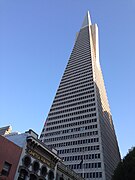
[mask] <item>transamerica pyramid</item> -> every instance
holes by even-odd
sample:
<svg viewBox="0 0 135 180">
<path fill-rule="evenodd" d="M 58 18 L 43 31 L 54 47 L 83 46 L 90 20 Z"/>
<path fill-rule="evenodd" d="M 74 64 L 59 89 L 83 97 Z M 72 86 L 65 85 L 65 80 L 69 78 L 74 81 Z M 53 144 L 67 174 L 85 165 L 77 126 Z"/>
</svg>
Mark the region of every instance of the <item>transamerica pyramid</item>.
<svg viewBox="0 0 135 180">
<path fill-rule="evenodd" d="M 40 138 L 48 147 L 57 149 L 59 155 L 67 166 L 79 174 L 87 180 L 110 180 L 114 170 L 120 160 L 120 155 L 111 114 L 107 97 L 103 78 L 99 60 L 98 33 L 98 28 L 96 24 L 92 24 L 91 21 L 89 12 L 87 12 L 81 28 L 76 37 L 74 46 L 67 65 L 62 78 L 53 102 L 41 134 Z"/>
</svg>

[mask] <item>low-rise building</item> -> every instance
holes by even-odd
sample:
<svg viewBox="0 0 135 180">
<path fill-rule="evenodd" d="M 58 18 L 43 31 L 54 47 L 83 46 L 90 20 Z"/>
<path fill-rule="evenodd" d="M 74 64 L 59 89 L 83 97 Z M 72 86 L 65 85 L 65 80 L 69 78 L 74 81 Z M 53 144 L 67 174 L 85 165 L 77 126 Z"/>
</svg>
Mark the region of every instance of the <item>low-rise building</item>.
<svg viewBox="0 0 135 180">
<path fill-rule="evenodd" d="M 4 138 L 9 142 L 20 149 L 20 153 L 18 158 L 16 160 L 17 164 L 16 168 L 16 172 L 14 174 L 14 178 L 9 178 L 9 175 L 4 177 L 8 180 L 14 179 L 15 180 L 83 180 L 83 178 L 81 177 L 73 171 L 64 165 L 60 157 L 57 155 L 57 151 L 54 149 L 50 150 L 49 148 L 38 139 L 38 135 L 32 130 L 30 130 L 26 132 L 21 134 L 15 134 L 13 133 L 9 134 L 1 138 Z M 9 168 L 12 168 L 12 162 L 10 160 L 11 167 Z M 9 151 L 12 152 L 12 149 Z M 10 145 L 8 148 L 10 149 Z M 6 155 L 6 151 L 5 149 L 5 153 Z M 13 157 L 16 155 L 12 155 Z"/>
<path fill-rule="evenodd" d="M 15 176 L 17 167 L 18 167 L 19 160 L 22 152 L 22 148 L 12 142 L 4 137 L 0 135 L 0 180 L 7 180 L 5 179 L 13 180 Z"/>
<path fill-rule="evenodd" d="M 11 133 L 12 129 L 13 128 L 9 125 L 10 126 L 1 127 L 0 130 L 0 135 L 5 135 Z"/>
</svg>

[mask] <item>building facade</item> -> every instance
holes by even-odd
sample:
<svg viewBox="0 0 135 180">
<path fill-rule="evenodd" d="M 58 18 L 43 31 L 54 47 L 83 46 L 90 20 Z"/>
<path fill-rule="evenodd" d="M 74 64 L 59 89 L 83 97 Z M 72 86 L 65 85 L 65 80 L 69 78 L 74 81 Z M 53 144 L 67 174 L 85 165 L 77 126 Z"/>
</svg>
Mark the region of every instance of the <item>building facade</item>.
<svg viewBox="0 0 135 180">
<path fill-rule="evenodd" d="M 89 11 L 83 21 L 82 26 L 80 30 L 77 34 L 74 46 L 68 62 L 55 97 L 50 110 L 41 134 L 40 138 L 42 142 L 43 142 L 51 148 L 53 147 L 56 148 L 60 157 L 63 158 L 65 165 L 72 169 L 78 173 L 87 180 L 90 179 L 110 180 L 114 170 L 120 160 L 120 155 L 111 114 L 107 97 L 100 65 L 99 60 L 98 35 L 98 28 L 96 24 L 92 24 L 90 18 Z"/>
<path fill-rule="evenodd" d="M 38 139 L 38 136 L 34 131 L 30 130 L 26 132 L 21 134 L 13 133 L 9 134 L 4 137 L 0 135 L 0 180 L 83 180 L 83 178 L 63 164 L 62 159 L 57 155 L 57 151 L 54 149 L 51 150 L 43 143 Z"/>
<path fill-rule="evenodd" d="M 6 127 L 1 127 L 0 130 L 0 135 L 5 135 L 11 133 L 12 129 L 12 127 L 10 126 L 4 126 Z"/>
<path fill-rule="evenodd" d="M 4 137 L 0 135 L 0 180 L 13 180 L 15 176 L 16 171 L 19 161 L 22 151 L 22 148 L 21 148 L 15 144 Z"/>
<path fill-rule="evenodd" d="M 27 134 L 25 141 L 25 144 L 23 145 L 23 149 L 19 162 L 18 167 L 16 171 L 15 179 L 18 180 L 83 180 L 83 178 L 67 167 L 63 164 L 61 159 L 60 158 L 57 154 L 57 152 L 54 148 L 51 152 L 38 138 L 38 136 L 34 131 L 30 130 L 27 132 L 26 132 L 23 136 Z"/>
</svg>

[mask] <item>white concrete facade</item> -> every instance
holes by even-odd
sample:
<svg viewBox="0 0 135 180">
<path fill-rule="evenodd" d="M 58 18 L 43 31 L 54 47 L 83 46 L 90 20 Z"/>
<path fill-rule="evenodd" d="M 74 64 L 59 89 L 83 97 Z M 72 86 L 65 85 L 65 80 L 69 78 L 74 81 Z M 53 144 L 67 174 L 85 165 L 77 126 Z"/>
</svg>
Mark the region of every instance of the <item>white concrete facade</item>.
<svg viewBox="0 0 135 180">
<path fill-rule="evenodd" d="M 63 158 L 65 164 L 86 179 L 106 180 L 110 180 L 114 170 L 120 160 L 120 155 L 117 141 L 115 133 L 110 110 L 105 88 L 102 74 L 99 61 L 98 34 L 98 29 L 96 24 L 92 25 L 91 22 L 89 13 L 87 13 L 82 26 L 76 38 L 75 44 L 70 57 L 58 89 L 49 113 L 44 127 L 42 132 L 40 138 L 43 142 L 51 148 L 52 147 L 57 149 L 60 157 Z"/>
</svg>

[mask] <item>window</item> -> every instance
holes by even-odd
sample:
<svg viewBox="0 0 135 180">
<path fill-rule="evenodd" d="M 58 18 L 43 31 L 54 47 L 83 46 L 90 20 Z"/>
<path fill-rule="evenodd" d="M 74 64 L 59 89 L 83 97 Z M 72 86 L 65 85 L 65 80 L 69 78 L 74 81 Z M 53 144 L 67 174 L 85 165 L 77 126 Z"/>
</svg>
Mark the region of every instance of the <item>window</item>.
<svg viewBox="0 0 135 180">
<path fill-rule="evenodd" d="M 48 174 L 48 180 L 53 180 L 54 179 L 54 175 L 53 171 L 50 170 Z"/>
<path fill-rule="evenodd" d="M 19 175 L 18 180 L 26 180 L 28 176 L 28 172 L 24 169 L 21 169 Z"/>
<path fill-rule="evenodd" d="M 29 156 L 25 156 L 23 160 L 23 164 L 27 167 L 29 167 L 31 163 L 31 158 Z"/>
<path fill-rule="evenodd" d="M 32 174 L 30 174 L 30 180 L 37 180 L 37 179 L 36 175 Z"/>
<path fill-rule="evenodd" d="M 99 172 L 99 177 L 102 178 L 102 172 Z"/>
<path fill-rule="evenodd" d="M 96 178 L 98 178 L 98 174 L 100 173 L 96 172 Z"/>
<path fill-rule="evenodd" d="M 60 180 L 64 180 L 64 178 L 62 177 L 60 177 Z"/>
<path fill-rule="evenodd" d="M 1 175 L 6 176 L 8 176 L 12 165 L 9 163 L 5 161 L 1 174 Z"/>
<path fill-rule="evenodd" d="M 95 178 L 95 171 L 93 174 L 93 178 Z"/>
<path fill-rule="evenodd" d="M 46 166 L 42 166 L 41 171 L 41 175 L 46 176 L 47 172 L 47 170 Z"/>
<path fill-rule="evenodd" d="M 34 172 L 38 172 L 39 168 L 39 164 L 36 160 L 33 164 L 33 170 Z"/>
<path fill-rule="evenodd" d="M 101 168 L 101 162 L 98 163 L 98 168 Z"/>
</svg>

